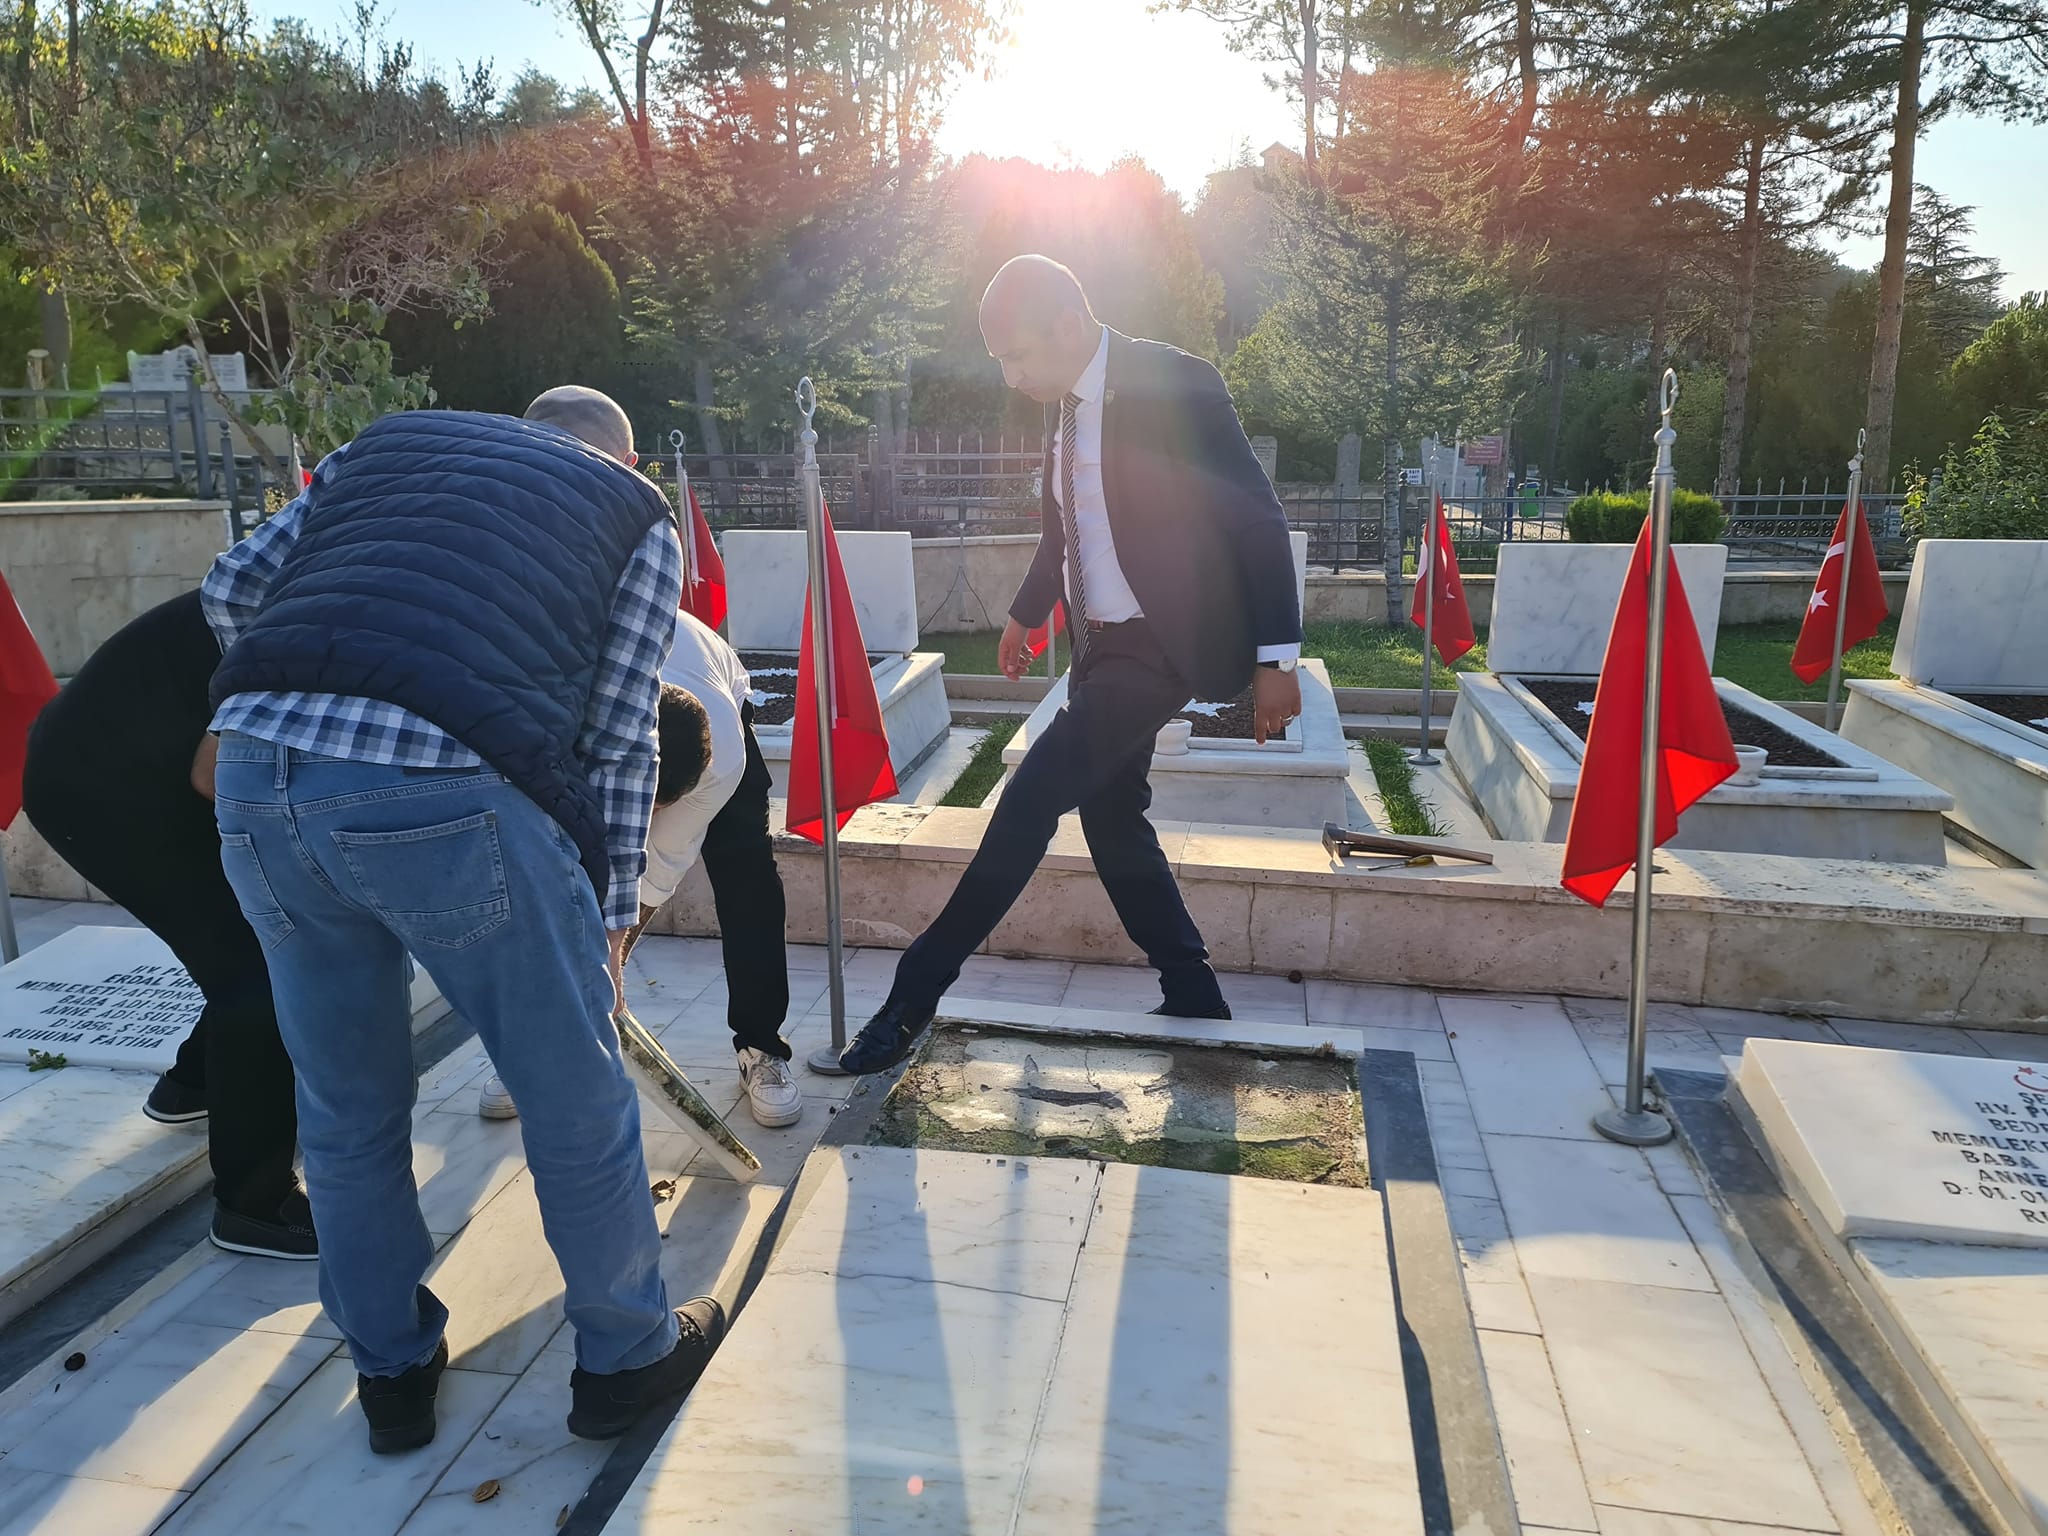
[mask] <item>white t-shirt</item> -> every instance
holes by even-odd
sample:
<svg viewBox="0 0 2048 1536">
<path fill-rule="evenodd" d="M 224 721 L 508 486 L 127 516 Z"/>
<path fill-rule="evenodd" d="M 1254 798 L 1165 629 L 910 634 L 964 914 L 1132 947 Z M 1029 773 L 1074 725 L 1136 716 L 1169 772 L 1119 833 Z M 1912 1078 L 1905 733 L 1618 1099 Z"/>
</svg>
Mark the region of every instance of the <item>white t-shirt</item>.
<svg viewBox="0 0 2048 1536">
<path fill-rule="evenodd" d="M 741 708 L 749 699 L 750 679 L 735 650 L 710 628 L 687 613 L 678 612 L 673 650 L 661 671 L 662 681 L 684 687 L 700 701 L 708 718 L 712 754 L 698 785 L 671 805 L 655 808 L 650 826 L 640 895 L 643 905 L 658 906 L 667 901 L 698 858 L 709 823 L 730 799 L 745 772 L 746 760 Z"/>
</svg>

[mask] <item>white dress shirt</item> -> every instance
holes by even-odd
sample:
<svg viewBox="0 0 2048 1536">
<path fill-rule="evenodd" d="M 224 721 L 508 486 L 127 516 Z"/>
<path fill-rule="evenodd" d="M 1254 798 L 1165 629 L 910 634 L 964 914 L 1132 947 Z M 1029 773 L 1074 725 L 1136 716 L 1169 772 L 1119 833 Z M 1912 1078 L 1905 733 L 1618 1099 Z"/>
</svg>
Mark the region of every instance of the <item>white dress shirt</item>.
<svg viewBox="0 0 2048 1536">
<path fill-rule="evenodd" d="M 655 808 L 648 833 L 645 871 L 640 883 L 640 900 L 646 907 L 666 903 L 698 858 L 710 822 L 730 799 L 746 769 L 746 757 L 741 708 L 749 700 L 750 679 L 736 652 L 714 631 L 686 612 L 677 612 L 674 647 L 661 670 L 662 681 L 685 688 L 701 702 L 708 719 L 712 755 L 697 786 L 673 803 Z"/>
<path fill-rule="evenodd" d="M 1096 353 L 1070 391 L 1081 401 L 1076 411 L 1076 448 L 1074 472 L 1075 521 L 1085 586 L 1089 620 L 1115 624 L 1142 617 L 1142 608 L 1123 571 L 1116 552 L 1106 504 L 1103 477 L 1103 423 L 1110 331 L 1104 326 Z M 1054 429 L 1053 496 L 1064 513 L 1064 421 L 1057 421 Z M 1262 662 L 1299 657 L 1299 643 L 1260 646 L 1256 659 Z M 1072 565 L 1076 551 L 1068 549 L 1065 574 L 1069 593 L 1073 590 Z"/>
</svg>

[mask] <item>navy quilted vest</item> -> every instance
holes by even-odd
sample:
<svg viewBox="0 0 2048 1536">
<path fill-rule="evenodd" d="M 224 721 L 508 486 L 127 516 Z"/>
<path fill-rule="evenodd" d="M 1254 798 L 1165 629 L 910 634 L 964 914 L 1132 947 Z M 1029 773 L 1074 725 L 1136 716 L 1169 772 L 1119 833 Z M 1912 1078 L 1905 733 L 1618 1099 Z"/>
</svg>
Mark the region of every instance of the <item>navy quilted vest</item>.
<svg viewBox="0 0 2048 1536">
<path fill-rule="evenodd" d="M 555 428 L 508 416 L 424 410 L 386 417 L 357 436 L 306 510 L 302 528 L 256 619 L 228 650 L 212 682 L 214 703 L 241 693 L 305 691 L 375 699 L 403 707 L 448 732 L 535 801 L 572 836 L 602 904 L 610 879 L 601 801 L 575 753 L 618 581 L 647 529 L 671 512 L 661 492 L 626 467 Z"/>
</svg>

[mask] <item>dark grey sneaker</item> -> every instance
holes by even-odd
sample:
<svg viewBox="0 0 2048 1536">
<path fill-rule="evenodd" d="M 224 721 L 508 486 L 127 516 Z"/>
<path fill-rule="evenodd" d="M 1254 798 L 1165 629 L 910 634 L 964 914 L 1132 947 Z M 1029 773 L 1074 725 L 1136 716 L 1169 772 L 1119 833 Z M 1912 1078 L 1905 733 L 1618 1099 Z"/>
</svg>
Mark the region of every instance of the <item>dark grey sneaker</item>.
<svg viewBox="0 0 2048 1536">
<path fill-rule="evenodd" d="M 450 1357 L 445 1337 L 429 1361 L 393 1377 L 358 1377 L 358 1399 L 369 1425 L 370 1447 L 374 1454 L 387 1455 L 424 1447 L 434 1439 L 437 1427 L 436 1404 L 438 1385 Z"/>
<path fill-rule="evenodd" d="M 277 1211 L 268 1219 L 251 1217 L 217 1205 L 209 1236 L 214 1245 L 227 1251 L 296 1261 L 316 1261 L 320 1253 L 307 1196 L 297 1189 L 287 1196 Z"/>
<path fill-rule="evenodd" d="M 699 1297 L 676 1309 L 680 1336 L 670 1355 L 648 1366 L 607 1374 L 588 1373 L 579 1367 L 572 1371 L 572 1406 L 567 1422 L 572 1434 L 585 1439 L 612 1439 L 622 1434 L 649 1410 L 681 1398 L 693 1387 L 724 1334 L 724 1308 L 713 1298 Z"/>
<path fill-rule="evenodd" d="M 168 1075 L 162 1075 L 157 1080 L 145 1101 L 144 1112 L 151 1119 L 168 1124 L 186 1123 L 208 1118 L 208 1106 L 205 1090 L 180 1083 Z"/>
</svg>

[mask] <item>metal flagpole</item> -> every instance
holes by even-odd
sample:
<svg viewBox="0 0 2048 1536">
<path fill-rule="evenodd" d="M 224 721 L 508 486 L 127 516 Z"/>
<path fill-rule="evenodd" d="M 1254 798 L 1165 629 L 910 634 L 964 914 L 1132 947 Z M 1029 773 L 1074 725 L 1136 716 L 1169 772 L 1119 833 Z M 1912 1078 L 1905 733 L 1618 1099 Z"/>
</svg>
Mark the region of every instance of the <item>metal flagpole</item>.
<svg viewBox="0 0 2048 1536">
<path fill-rule="evenodd" d="M 697 571 L 697 553 L 695 549 L 695 523 L 691 513 L 687 472 L 685 462 L 686 440 L 684 432 L 680 428 L 671 430 L 669 440 L 674 451 L 676 480 L 679 488 L 679 511 L 678 518 L 683 556 L 683 588 L 686 598 L 695 582 Z"/>
<path fill-rule="evenodd" d="M 817 400 L 812 379 L 804 377 L 797 386 L 796 401 L 802 427 L 799 440 L 802 448 L 799 476 L 806 516 L 809 562 L 810 625 L 817 714 L 831 1036 L 829 1045 L 818 1049 L 807 1061 L 811 1071 L 841 1076 L 839 1059 L 846 1047 L 845 1002 L 836 791 L 832 734 L 835 700 L 833 685 L 828 573 L 825 543 L 825 514 L 813 421 Z"/>
<path fill-rule="evenodd" d="M 1845 522 L 1845 539 L 1837 598 L 1831 667 L 1825 719 L 1826 729 L 1832 732 L 1837 729 L 1839 700 L 1846 620 L 1853 553 L 1857 542 L 1856 534 L 1864 517 L 1859 503 L 1866 431 L 1859 428 L 1856 454 L 1849 463 L 1848 489 L 1846 499 L 1849 515 Z"/>
<path fill-rule="evenodd" d="M 1650 491 L 1650 580 L 1643 696 L 1643 718 L 1632 934 L 1627 1077 L 1623 1109 L 1605 1109 L 1593 1118 L 1594 1128 L 1607 1139 L 1633 1146 L 1655 1146 L 1670 1140 L 1675 1133 L 1667 1117 L 1645 1107 L 1647 1016 L 1662 673 L 1668 579 L 1671 510 L 1675 483 L 1672 449 L 1677 437 L 1670 421 L 1679 390 L 1675 370 L 1665 369 L 1660 394 L 1661 425 L 1655 436 L 1657 453 Z"/>
<path fill-rule="evenodd" d="M 1422 557 L 1419 563 L 1419 579 L 1425 588 L 1420 748 L 1411 761 L 1416 765 L 1433 766 L 1439 761 L 1432 753 L 1431 729 L 1432 725 L 1434 596 L 1439 580 L 1436 565 L 1438 557 L 1438 523 L 1442 515 L 1440 496 L 1433 496 L 1431 512 L 1426 516 Z"/>
</svg>

